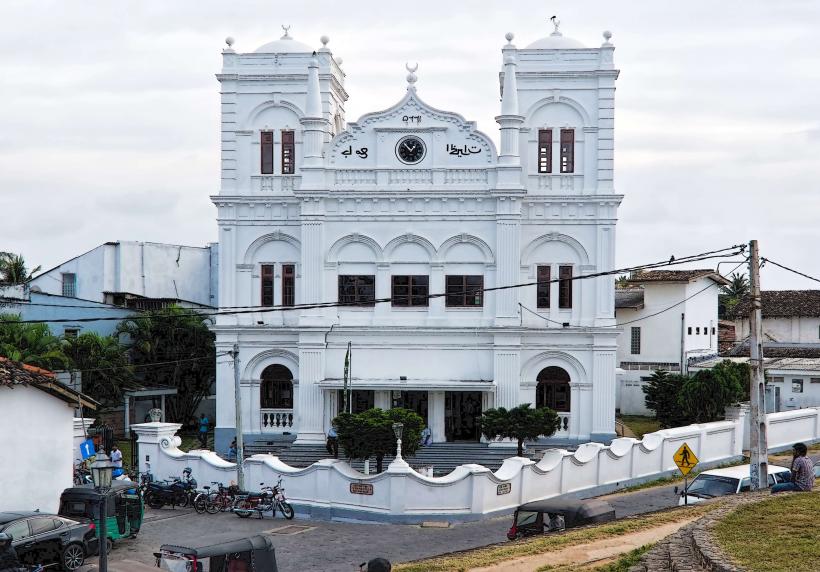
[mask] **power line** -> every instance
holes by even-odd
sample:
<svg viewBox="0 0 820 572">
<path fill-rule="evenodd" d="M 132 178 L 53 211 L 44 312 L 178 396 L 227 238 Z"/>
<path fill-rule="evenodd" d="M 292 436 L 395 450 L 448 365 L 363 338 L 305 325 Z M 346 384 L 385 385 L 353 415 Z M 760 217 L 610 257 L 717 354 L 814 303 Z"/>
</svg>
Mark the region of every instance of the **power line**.
<svg viewBox="0 0 820 572">
<path fill-rule="evenodd" d="M 491 292 L 570 281 L 596 278 L 650 269 L 690 263 L 710 259 L 731 257 L 742 253 L 747 245 L 735 245 L 728 247 L 703 253 L 635 266 L 564 278 L 560 278 L 544 281 L 537 281 L 485 288 L 465 288 L 441 293 L 427 294 L 426 299 L 434 299 L 457 294 L 471 294 Z M 159 316 L 160 319 L 170 318 L 203 317 L 226 315 L 234 315 L 342 307 L 363 307 L 393 301 L 393 297 L 375 298 L 352 303 L 342 302 L 324 302 L 286 306 L 285 305 L 261 307 L 254 306 L 234 308 L 252 308 L 226 311 L 183 313 Z M 123 321 L 155 318 L 151 314 L 125 318 L 111 317 L 64 319 L 19 320 L 13 323 L 73 323 L 116 320 Z"/>
<path fill-rule="evenodd" d="M 764 257 L 761 257 L 761 263 L 767 263 L 772 264 L 778 267 L 796 274 L 808 279 L 816 282 L 820 282 L 820 279 L 816 278 L 804 273 L 776 262 Z"/>
<path fill-rule="evenodd" d="M 86 373 L 115 370 L 127 368 L 143 368 L 168 365 L 203 360 L 209 360 L 227 355 L 230 352 L 225 352 L 221 353 L 218 353 L 214 356 L 204 356 L 192 358 L 183 358 L 175 360 L 159 362 L 150 362 L 139 364 L 128 364 L 121 366 L 103 368 L 81 369 L 76 369 L 70 368 L 66 371 L 75 372 Z"/>
</svg>

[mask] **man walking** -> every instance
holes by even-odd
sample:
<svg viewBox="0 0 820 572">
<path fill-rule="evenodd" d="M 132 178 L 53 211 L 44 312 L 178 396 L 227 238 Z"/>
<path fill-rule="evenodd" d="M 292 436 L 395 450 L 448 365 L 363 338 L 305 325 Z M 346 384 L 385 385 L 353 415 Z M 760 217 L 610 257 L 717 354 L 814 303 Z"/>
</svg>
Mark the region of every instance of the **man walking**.
<svg viewBox="0 0 820 572">
<path fill-rule="evenodd" d="M 114 466 L 121 469 L 123 465 L 122 460 L 123 456 L 117 445 L 113 445 L 111 451 L 110 459 Z"/>
<path fill-rule="evenodd" d="M 793 459 L 791 467 L 791 482 L 775 484 L 771 489 L 772 494 L 788 491 L 798 491 L 809 492 L 812 490 L 815 478 L 814 469 L 811 459 L 807 457 L 807 446 L 803 443 L 796 443 L 793 447 Z"/>
<path fill-rule="evenodd" d="M 338 435 L 335 426 L 332 425 L 328 431 L 327 435 L 326 448 L 328 454 L 333 456 L 333 458 L 338 458 Z"/>
<path fill-rule="evenodd" d="M 203 449 L 207 447 L 207 439 L 209 428 L 209 420 L 207 416 L 202 412 L 199 422 L 199 438 L 200 444 Z"/>
</svg>

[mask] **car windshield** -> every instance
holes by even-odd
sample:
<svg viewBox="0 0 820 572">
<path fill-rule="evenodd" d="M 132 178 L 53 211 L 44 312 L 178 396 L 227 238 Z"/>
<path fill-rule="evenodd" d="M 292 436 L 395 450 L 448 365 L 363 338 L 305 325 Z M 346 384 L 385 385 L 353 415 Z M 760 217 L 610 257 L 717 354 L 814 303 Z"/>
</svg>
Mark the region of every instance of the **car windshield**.
<svg viewBox="0 0 820 572">
<path fill-rule="evenodd" d="M 522 526 L 535 523 L 538 513 L 530 511 L 519 511 L 516 523 L 517 526 Z"/>
<path fill-rule="evenodd" d="M 738 483 L 738 479 L 735 478 L 704 474 L 700 474 L 689 486 L 686 491 L 689 495 L 704 497 L 713 497 L 729 495 L 737 492 Z"/>
</svg>

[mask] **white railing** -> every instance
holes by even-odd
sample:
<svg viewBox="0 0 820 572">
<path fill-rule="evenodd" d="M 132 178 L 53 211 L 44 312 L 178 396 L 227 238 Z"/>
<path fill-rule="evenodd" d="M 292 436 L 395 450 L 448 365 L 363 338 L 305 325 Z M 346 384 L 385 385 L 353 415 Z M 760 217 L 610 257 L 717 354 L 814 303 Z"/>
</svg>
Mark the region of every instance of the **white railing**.
<svg viewBox="0 0 820 572">
<path fill-rule="evenodd" d="M 486 185 L 488 182 L 488 173 L 486 169 L 449 169 L 445 171 L 444 178 L 445 184 L 471 184 Z"/>
<path fill-rule="evenodd" d="M 289 175 L 256 175 L 251 177 L 254 191 L 261 193 L 275 193 L 290 192 L 299 187 L 301 180 L 301 176 Z"/>
<path fill-rule="evenodd" d="M 372 185 L 376 184 L 376 173 L 374 170 L 354 169 L 349 169 L 341 170 L 342 169 L 335 171 L 335 185 Z"/>
<path fill-rule="evenodd" d="M 570 431 L 571 414 L 567 412 L 559 412 L 557 413 L 560 423 L 559 427 L 554 434 L 556 436 L 568 436 Z"/>
<path fill-rule="evenodd" d="M 583 175 L 579 174 L 536 174 L 529 177 L 532 188 L 545 191 L 552 191 L 557 193 L 572 194 L 583 190 Z"/>
<path fill-rule="evenodd" d="M 433 180 L 432 171 L 425 169 L 401 169 L 389 171 L 389 184 L 432 184 Z"/>
<path fill-rule="evenodd" d="M 294 414 L 292 409 L 273 409 L 267 408 L 260 410 L 260 425 L 262 433 L 279 433 L 292 430 L 294 423 Z"/>
</svg>

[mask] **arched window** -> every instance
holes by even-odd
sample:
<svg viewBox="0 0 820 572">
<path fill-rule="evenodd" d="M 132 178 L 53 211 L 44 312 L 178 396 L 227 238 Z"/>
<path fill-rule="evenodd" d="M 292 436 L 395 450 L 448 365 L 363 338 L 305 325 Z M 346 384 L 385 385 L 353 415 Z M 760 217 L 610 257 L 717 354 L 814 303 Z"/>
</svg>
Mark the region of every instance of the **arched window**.
<svg viewBox="0 0 820 572">
<path fill-rule="evenodd" d="M 552 366 L 543 369 L 537 376 L 536 403 L 536 408 L 548 407 L 558 412 L 570 412 L 571 408 L 570 376 L 565 370 L 559 367 Z"/>
<path fill-rule="evenodd" d="M 261 408 L 293 409 L 293 376 L 290 370 L 282 365 L 276 364 L 267 367 L 262 373 L 261 378 L 261 397 L 260 402 Z"/>
</svg>

